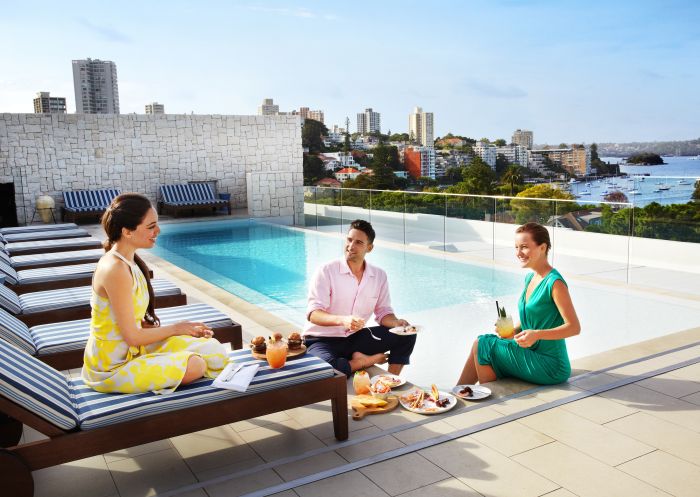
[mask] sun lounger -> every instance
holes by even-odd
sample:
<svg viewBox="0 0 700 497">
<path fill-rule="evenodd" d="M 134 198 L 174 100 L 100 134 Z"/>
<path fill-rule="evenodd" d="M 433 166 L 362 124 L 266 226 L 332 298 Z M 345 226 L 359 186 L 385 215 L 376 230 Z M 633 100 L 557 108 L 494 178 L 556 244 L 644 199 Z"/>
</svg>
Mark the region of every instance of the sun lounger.
<svg viewBox="0 0 700 497">
<path fill-rule="evenodd" d="M 81 367 L 85 345 L 90 334 L 90 319 L 77 320 L 39 325 L 29 327 L 6 311 L 0 309 L 0 337 L 6 341 L 58 369 L 65 369 Z M 231 343 L 232 349 L 240 349 L 242 345 L 242 327 L 216 309 L 206 304 L 198 303 L 158 309 L 157 314 L 163 326 L 183 321 L 203 322 L 212 328 L 216 339 L 223 343 Z"/>
<path fill-rule="evenodd" d="M 24 255 L 14 256 L 10 256 L 0 249 L 0 261 L 3 261 L 16 270 L 33 269 L 46 267 L 61 266 L 77 264 L 82 264 L 90 262 L 96 262 L 106 253 L 102 247 L 96 249 L 80 250 L 61 252 L 54 252 Z"/>
<path fill-rule="evenodd" d="M 102 189 L 100 190 L 82 190 L 63 192 L 64 205 L 62 208 L 62 216 L 63 220 L 70 219 L 74 221 L 79 217 L 100 217 L 115 198 L 121 193 L 119 189 Z"/>
<path fill-rule="evenodd" d="M 54 322 L 82 319 L 90 316 L 90 310 L 91 286 L 87 286 L 34 292 L 18 295 L 6 286 L 0 284 L 0 307 L 14 315 L 29 326 Z M 186 304 L 186 296 L 172 283 L 166 280 L 158 279 L 152 279 L 152 283 L 156 297 L 156 308 L 177 306 Z"/>
<path fill-rule="evenodd" d="M 245 394 L 211 386 L 212 380 L 201 380 L 165 395 L 146 394 L 103 394 L 87 388 L 80 378 L 66 378 L 62 373 L 0 339 L 0 413 L 7 415 L 3 430 L 5 450 L 0 450 L 0 479 L 4 494 L 20 497 L 31 496 L 33 492 L 32 471 L 118 450 L 319 402 L 330 399 L 335 438 L 344 441 L 348 436 L 347 385 L 345 376 L 335 371 L 325 362 L 309 354 L 287 362 L 284 368 L 275 370 L 252 358 L 249 351 L 233 351 L 230 356 L 233 361 L 259 362 L 261 366 Z M 23 423 L 50 438 L 19 445 Z"/>
<path fill-rule="evenodd" d="M 89 233 L 84 228 L 75 228 L 73 229 L 55 230 L 35 231 L 20 233 L 0 234 L 0 241 L 7 243 L 41 240 L 60 239 L 90 237 Z"/>
<path fill-rule="evenodd" d="M 59 252 L 73 250 L 82 250 L 93 249 L 102 247 L 102 243 L 99 239 L 92 237 L 86 237 L 82 238 L 74 238 L 47 240 L 21 242 L 0 244 L 0 248 L 10 256 L 54 252 Z"/>
<path fill-rule="evenodd" d="M 164 185 L 159 187 L 160 195 L 160 200 L 158 204 L 159 212 L 172 212 L 176 217 L 182 210 L 191 211 L 195 209 L 211 208 L 213 213 L 221 207 L 227 207 L 228 213 L 231 214 L 231 209 L 230 200 L 218 199 L 214 194 L 210 185 L 206 183 L 194 183 L 190 184 Z"/>
<path fill-rule="evenodd" d="M 18 295 L 31 292 L 90 285 L 97 263 L 93 262 L 84 264 L 52 267 L 17 271 L 0 259 L 0 275 L 5 275 L 5 284 Z"/>
<path fill-rule="evenodd" d="M 64 230 L 74 229 L 78 227 L 75 223 L 63 223 L 59 224 L 47 224 L 10 227 L 0 228 L 0 235 L 24 233 L 29 233 L 37 231 Z"/>
</svg>

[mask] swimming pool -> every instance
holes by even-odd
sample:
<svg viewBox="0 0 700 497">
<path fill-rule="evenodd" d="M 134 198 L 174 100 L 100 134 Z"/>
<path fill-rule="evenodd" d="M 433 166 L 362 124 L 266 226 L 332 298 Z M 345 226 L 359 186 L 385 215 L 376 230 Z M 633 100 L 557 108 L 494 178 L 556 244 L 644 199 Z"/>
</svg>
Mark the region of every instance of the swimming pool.
<svg viewBox="0 0 700 497">
<path fill-rule="evenodd" d="M 156 254 L 186 270 L 250 302 L 282 316 L 287 320 L 300 326 L 304 323 L 308 284 L 318 266 L 342 255 L 343 241 L 337 238 L 271 224 L 245 220 L 165 224 L 154 250 Z M 465 303 L 494 303 L 495 298 L 517 292 L 522 282 L 522 276 L 508 271 L 457 262 L 438 257 L 431 257 L 379 246 L 368 255 L 369 262 L 383 268 L 388 274 L 392 303 L 398 315 L 423 311 Z"/>
</svg>

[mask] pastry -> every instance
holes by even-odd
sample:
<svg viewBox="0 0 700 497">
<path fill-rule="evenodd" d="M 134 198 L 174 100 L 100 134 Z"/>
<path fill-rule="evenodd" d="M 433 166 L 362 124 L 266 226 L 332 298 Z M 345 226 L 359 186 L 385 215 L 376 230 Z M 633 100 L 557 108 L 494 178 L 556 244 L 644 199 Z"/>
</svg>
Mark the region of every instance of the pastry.
<svg viewBox="0 0 700 497">
<path fill-rule="evenodd" d="M 262 354 L 265 354 L 266 350 L 266 343 L 265 338 L 261 336 L 256 336 L 251 342 L 251 346 L 254 352 Z"/>
<path fill-rule="evenodd" d="M 295 350 L 301 348 L 302 343 L 302 339 L 301 335 L 297 332 L 293 332 L 288 336 L 287 341 L 289 350 Z"/>
</svg>

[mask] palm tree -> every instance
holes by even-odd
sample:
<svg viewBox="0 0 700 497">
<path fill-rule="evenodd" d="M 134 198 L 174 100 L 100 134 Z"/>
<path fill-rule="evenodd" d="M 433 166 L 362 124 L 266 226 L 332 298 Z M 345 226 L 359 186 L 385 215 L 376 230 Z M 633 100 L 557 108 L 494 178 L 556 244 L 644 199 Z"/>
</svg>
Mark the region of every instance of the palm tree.
<svg viewBox="0 0 700 497">
<path fill-rule="evenodd" d="M 504 173 L 501 179 L 503 183 L 510 184 L 510 196 L 513 196 L 514 192 L 514 184 L 522 184 L 523 178 L 520 166 L 514 164 L 510 164 Z"/>
</svg>

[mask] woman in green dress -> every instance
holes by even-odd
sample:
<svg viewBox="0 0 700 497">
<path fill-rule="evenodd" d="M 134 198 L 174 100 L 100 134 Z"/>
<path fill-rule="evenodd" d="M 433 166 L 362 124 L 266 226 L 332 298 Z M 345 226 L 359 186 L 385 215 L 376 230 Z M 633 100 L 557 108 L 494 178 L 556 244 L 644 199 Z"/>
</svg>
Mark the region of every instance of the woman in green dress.
<svg viewBox="0 0 700 497">
<path fill-rule="evenodd" d="M 474 343 L 458 382 L 464 384 L 484 383 L 507 377 L 516 377 L 535 384 L 556 384 L 568 380 L 571 368 L 564 339 L 579 334 L 580 326 L 566 283 L 560 273 L 549 264 L 547 256 L 551 245 L 549 234 L 546 228 L 536 223 L 527 223 L 516 230 L 515 244 L 516 256 L 523 267 L 533 270 L 525 277 L 525 286 L 518 303 L 520 324 L 515 326 L 515 333 L 511 339 L 502 338 L 495 334 L 480 335 Z"/>
</svg>

